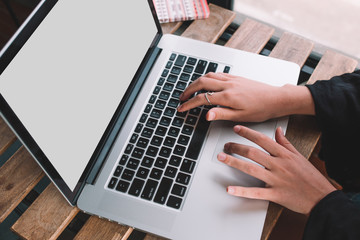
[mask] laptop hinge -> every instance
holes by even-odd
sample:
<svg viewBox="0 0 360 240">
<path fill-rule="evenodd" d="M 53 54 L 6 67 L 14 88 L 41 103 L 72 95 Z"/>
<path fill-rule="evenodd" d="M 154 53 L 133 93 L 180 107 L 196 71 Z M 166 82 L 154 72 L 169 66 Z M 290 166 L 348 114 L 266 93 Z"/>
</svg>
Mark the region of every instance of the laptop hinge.
<svg viewBox="0 0 360 240">
<path fill-rule="evenodd" d="M 104 151 L 101 151 L 89 173 L 86 179 L 86 183 L 90 184 L 94 184 L 95 181 L 104 163 L 113 143 L 121 128 L 123 123 L 126 118 L 127 114 L 120 114 L 116 121 L 111 132 L 108 137 L 108 139 L 104 145 Z M 159 47 L 154 47 L 153 52 L 149 55 L 148 59 L 140 71 L 141 73 L 137 79 L 132 92 L 129 97 L 127 103 L 122 111 L 128 113 L 130 110 L 141 88 L 152 68 L 152 67 L 163 49 L 157 48 Z"/>
</svg>

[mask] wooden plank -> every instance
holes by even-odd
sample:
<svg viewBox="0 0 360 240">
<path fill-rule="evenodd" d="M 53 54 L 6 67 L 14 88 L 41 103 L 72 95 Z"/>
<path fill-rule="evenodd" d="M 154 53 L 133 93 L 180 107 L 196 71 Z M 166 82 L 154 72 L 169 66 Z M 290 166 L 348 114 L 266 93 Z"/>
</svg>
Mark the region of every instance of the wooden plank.
<svg viewBox="0 0 360 240">
<path fill-rule="evenodd" d="M 41 169 L 28 152 L 24 147 L 21 147 L 0 169 L 0 222 L 4 221 L 5 219 L 25 197 L 31 190 L 41 179 L 44 175 Z"/>
<path fill-rule="evenodd" d="M 106 239 L 113 240 L 124 240 L 128 238 L 133 230 L 133 228 L 123 226 L 113 222 L 103 219 L 101 219 L 95 216 L 91 216 L 73 240 L 89 240 L 87 239 L 98 240 Z"/>
<path fill-rule="evenodd" d="M 225 45 L 225 46 L 242 50 L 255 53 L 259 53 L 264 48 L 266 44 L 270 39 L 274 32 L 274 28 L 272 28 L 264 24 L 255 21 L 250 19 L 246 19 L 235 32 L 233 35 Z"/>
<path fill-rule="evenodd" d="M 9 146 L 15 142 L 16 138 L 15 134 L 12 131 L 7 125 L 4 120 L 0 117 L 0 155 L 4 153 Z"/>
<path fill-rule="evenodd" d="M 271 57 L 273 57 L 293 62 L 300 66 L 304 65 L 313 48 L 313 43 L 310 41 L 290 33 L 285 32 L 282 36 L 270 54 Z M 268 239 L 272 230 L 276 224 L 277 221 L 283 209 L 283 207 L 270 201 L 261 239 Z M 303 126 L 299 127 L 300 126 L 294 124 L 293 121 L 289 121 L 288 130 L 286 134 L 288 138 L 289 130 L 293 129 L 293 132 L 297 133 L 302 131 Z M 298 146 L 292 142 L 297 148 Z"/>
<path fill-rule="evenodd" d="M 228 10 L 212 4 L 209 4 L 210 11 L 210 15 L 208 19 L 196 20 L 183 32 L 182 36 L 211 43 L 215 43 L 216 41 L 226 29 L 230 25 L 234 19 L 236 15 L 233 11 Z"/>
<path fill-rule="evenodd" d="M 24 239 L 56 239 L 76 215 L 79 211 L 79 209 L 70 205 L 64 198 L 55 186 L 51 183 L 40 195 L 15 223 L 12 227 L 12 230 Z"/>
<path fill-rule="evenodd" d="M 313 84 L 315 81 L 320 80 L 327 80 L 334 76 L 340 75 L 345 73 L 349 73 L 354 71 L 358 63 L 357 61 L 351 58 L 335 52 L 333 51 L 329 51 L 329 50 L 325 52 L 307 83 L 308 84 Z"/>
<path fill-rule="evenodd" d="M 147 234 L 143 240 L 164 240 L 166 239 L 152 234 Z"/>
<path fill-rule="evenodd" d="M 161 29 L 162 27 L 163 34 L 171 34 L 175 32 L 182 24 L 182 22 L 174 22 L 170 23 L 165 23 L 161 24 Z"/>
<path fill-rule="evenodd" d="M 314 44 L 310 41 L 291 33 L 285 32 L 281 37 L 278 42 L 273 49 L 270 54 L 271 57 L 293 62 L 299 65 L 299 66 L 303 66 L 306 60 L 310 54 L 313 48 Z"/>
</svg>

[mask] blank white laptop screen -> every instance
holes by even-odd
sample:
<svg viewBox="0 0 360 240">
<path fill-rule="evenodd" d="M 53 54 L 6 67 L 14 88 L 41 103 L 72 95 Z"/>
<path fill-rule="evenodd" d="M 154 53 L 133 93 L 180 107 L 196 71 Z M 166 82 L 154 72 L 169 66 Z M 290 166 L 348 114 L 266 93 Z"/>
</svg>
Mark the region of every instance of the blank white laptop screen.
<svg viewBox="0 0 360 240">
<path fill-rule="evenodd" d="M 55 6 L 3 73 L 0 80 L 0 89 L 2 94 L 31 135 L 62 177 L 72 191 L 73 190 L 95 149 L 110 120 L 135 74 L 157 32 L 156 26 L 147 1 L 91 0 L 60 0 Z"/>
</svg>

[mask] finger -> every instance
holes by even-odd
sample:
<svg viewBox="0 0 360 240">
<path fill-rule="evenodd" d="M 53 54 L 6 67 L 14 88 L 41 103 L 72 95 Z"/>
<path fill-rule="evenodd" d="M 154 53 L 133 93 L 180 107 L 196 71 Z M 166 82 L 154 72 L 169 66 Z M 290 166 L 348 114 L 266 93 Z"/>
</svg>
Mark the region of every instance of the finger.
<svg viewBox="0 0 360 240">
<path fill-rule="evenodd" d="M 204 105 L 210 105 L 211 102 L 212 105 L 217 105 L 219 104 L 219 100 L 217 100 L 222 98 L 220 97 L 219 99 L 220 92 L 214 92 L 212 95 L 208 94 L 207 93 L 207 98 L 209 99 L 210 103 L 209 103 L 205 96 L 206 93 L 197 94 L 197 95 L 185 102 L 178 107 L 178 111 L 181 112 L 187 111 L 196 107 Z"/>
<path fill-rule="evenodd" d="M 180 97 L 181 102 L 182 101 L 186 101 L 192 95 L 197 92 L 201 90 L 215 91 L 219 91 L 223 90 L 223 86 L 222 82 L 217 80 L 217 79 L 210 78 L 203 76 L 196 80 L 188 86 Z"/>
<path fill-rule="evenodd" d="M 276 142 L 277 142 L 282 146 L 289 150 L 290 151 L 294 153 L 297 153 L 298 151 L 296 149 L 288 140 L 284 135 L 283 131 L 280 126 L 276 129 L 275 136 Z"/>
<path fill-rule="evenodd" d="M 227 143 L 224 148 L 227 153 L 230 154 L 234 153 L 252 160 L 258 163 L 268 169 L 271 169 L 270 163 L 271 163 L 270 156 L 266 153 L 254 147 L 249 146 L 241 144 L 233 143 Z"/>
<path fill-rule="evenodd" d="M 227 192 L 232 195 L 234 196 L 243 197 L 251 199 L 255 199 L 264 200 L 273 201 L 273 190 L 270 188 L 266 188 L 248 187 L 234 186 L 230 186 L 228 187 L 227 188 Z"/>
<path fill-rule="evenodd" d="M 219 120 L 239 121 L 242 120 L 243 110 L 237 110 L 229 108 L 227 108 L 215 107 L 208 111 L 207 115 L 207 119 L 208 121 Z M 218 105 L 224 105 L 219 103 Z"/>
<path fill-rule="evenodd" d="M 237 124 L 234 128 L 234 132 L 235 132 L 241 136 L 255 143 L 269 153 L 274 156 L 279 156 L 282 150 L 283 151 L 284 150 L 279 144 L 267 136 L 261 133 L 246 127 L 238 125 Z"/>
<path fill-rule="evenodd" d="M 217 157 L 219 161 L 220 161 L 249 175 L 261 180 L 267 183 L 271 184 L 270 179 L 270 172 L 262 167 L 251 162 L 236 158 L 230 155 L 220 152 Z"/>
</svg>

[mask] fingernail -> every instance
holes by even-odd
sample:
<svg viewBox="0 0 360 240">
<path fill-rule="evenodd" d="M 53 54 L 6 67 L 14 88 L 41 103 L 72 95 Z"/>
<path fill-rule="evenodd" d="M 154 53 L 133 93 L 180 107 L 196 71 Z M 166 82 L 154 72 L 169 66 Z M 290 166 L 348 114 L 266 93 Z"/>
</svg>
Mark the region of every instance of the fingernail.
<svg viewBox="0 0 360 240">
<path fill-rule="evenodd" d="M 208 114 L 208 119 L 207 117 L 208 121 L 211 121 L 215 119 L 215 113 L 211 111 L 209 111 Z"/>
<path fill-rule="evenodd" d="M 279 129 L 282 136 L 284 136 L 284 132 L 281 126 L 280 125 Z"/>
<path fill-rule="evenodd" d="M 178 106 L 177 111 L 181 112 L 181 111 L 183 107 L 183 105 L 179 105 L 181 106 Z"/>
<path fill-rule="evenodd" d="M 234 194 L 235 192 L 234 188 L 232 187 L 227 187 L 227 192 L 230 194 Z"/>
<path fill-rule="evenodd" d="M 239 125 L 236 125 L 234 128 L 235 133 L 236 132 L 239 132 L 241 128 Z"/>
<path fill-rule="evenodd" d="M 223 160 L 224 162 L 226 158 L 226 154 L 221 152 L 222 153 L 219 153 L 217 157 L 218 157 L 218 160 L 223 162 Z"/>
</svg>

